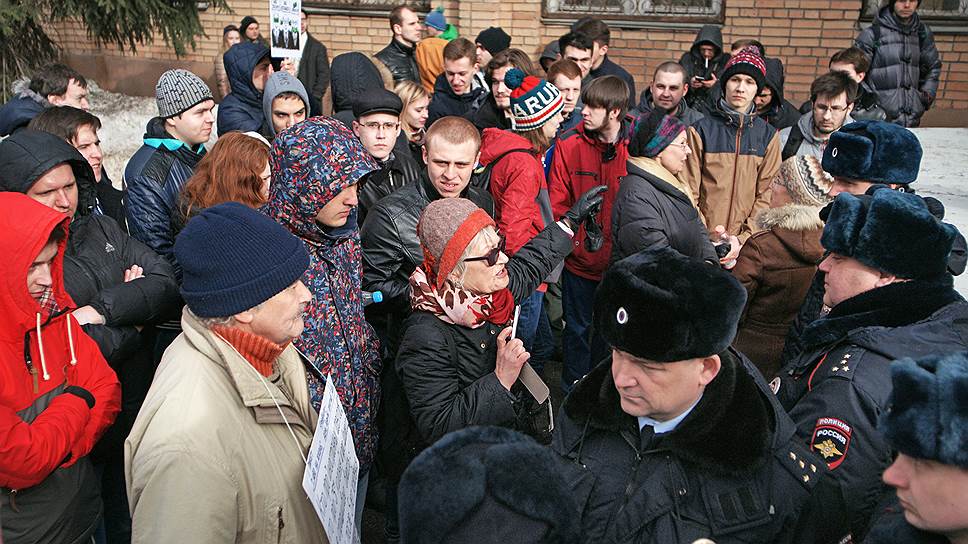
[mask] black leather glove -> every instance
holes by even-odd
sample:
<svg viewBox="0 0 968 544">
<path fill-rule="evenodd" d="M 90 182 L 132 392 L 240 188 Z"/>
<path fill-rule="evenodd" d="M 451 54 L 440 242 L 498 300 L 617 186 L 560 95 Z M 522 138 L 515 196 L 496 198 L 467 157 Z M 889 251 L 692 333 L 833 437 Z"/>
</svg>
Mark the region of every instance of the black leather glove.
<svg viewBox="0 0 968 544">
<path fill-rule="evenodd" d="M 603 194 L 607 188 L 604 184 L 592 188 L 582 194 L 576 202 L 564 216 L 569 222 L 572 229 L 576 232 L 579 226 L 600 209 L 604 196 Z"/>
<path fill-rule="evenodd" d="M 79 386 L 73 385 L 65 388 L 64 393 L 74 395 L 84 400 L 90 410 L 95 406 L 95 397 L 87 390 Z"/>
<path fill-rule="evenodd" d="M 585 237 L 584 244 L 586 251 L 591 253 L 599 251 L 603 247 L 604 241 L 603 232 L 593 216 L 586 219 L 585 224 L 586 235 Z"/>
</svg>

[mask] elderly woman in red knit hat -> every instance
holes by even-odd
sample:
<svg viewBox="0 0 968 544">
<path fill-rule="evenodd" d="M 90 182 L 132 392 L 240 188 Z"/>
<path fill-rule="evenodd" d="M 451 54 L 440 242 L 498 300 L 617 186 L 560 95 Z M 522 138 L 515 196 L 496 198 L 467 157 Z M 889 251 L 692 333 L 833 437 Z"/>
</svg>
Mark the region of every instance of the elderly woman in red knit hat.
<svg viewBox="0 0 968 544">
<path fill-rule="evenodd" d="M 519 339 L 511 337 L 515 306 L 528 297 L 542 281 L 571 252 L 573 231 L 601 205 L 603 186 L 588 190 L 559 222 L 550 224 L 509 258 L 494 221 L 471 201 L 459 198 L 434 200 L 424 211 L 417 228 L 425 259 L 411 277 L 413 315 L 406 322 L 396 365 L 422 443 L 413 445 L 418 450 L 449 432 L 473 425 L 495 425 L 514 428 L 546 441 L 550 438 L 547 406 L 538 406 L 517 378 L 530 356 Z"/>
</svg>

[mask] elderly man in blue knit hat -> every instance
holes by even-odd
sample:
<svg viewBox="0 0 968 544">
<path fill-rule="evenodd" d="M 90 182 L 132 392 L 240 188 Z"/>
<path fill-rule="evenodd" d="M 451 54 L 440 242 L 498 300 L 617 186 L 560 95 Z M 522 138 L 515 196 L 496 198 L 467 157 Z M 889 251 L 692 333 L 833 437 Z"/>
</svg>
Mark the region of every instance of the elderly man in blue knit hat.
<svg viewBox="0 0 968 544">
<path fill-rule="evenodd" d="M 968 388 L 968 353 L 962 352 L 943 356 L 935 355 L 893 362 L 891 369 L 894 388 L 890 410 L 882 415 L 880 428 L 899 454 L 883 476 L 883 481 L 895 489 L 897 501 L 885 509 L 865 543 L 875 544 L 926 543 L 964 543 L 968 540 L 968 408 L 965 401 Z"/>
<path fill-rule="evenodd" d="M 303 332 L 303 313 L 312 296 L 301 280 L 311 261 L 302 242 L 268 217 L 236 202 L 210 207 L 191 220 L 176 239 L 174 252 L 183 270 L 182 295 L 185 301 L 181 334 L 166 351 L 140 413 L 125 444 L 125 478 L 132 517 L 132 542 L 328 542 L 321 524 L 300 483 L 317 416 L 310 403 L 304 366 L 291 341 Z"/>
<path fill-rule="evenodd" d="M 848 506 L 846 512 L 854 542 L 863 540 L 876 505 L 890 493 L 879 478 L 891 460 L 891 447 L 877 427 L 877 416 L 886 410 L 891 392 L 890 360 L 929 353 L 948 353 L 968 349 L 968 303 L 954 290 L 952 277 L 945 268 L 957 229 L 934 218 L 923 198 L 882 187 L 871 195 L 840 194 L 821 218 L 827 221 L 820 241 L 828 254 L 818 267 L 824 274 L 823 302 L 831 311 L 806 327 L 802 335 L 803 351 L 780 371 L 770 385 L 794 421 L 800 439 L 825 461 L 834 479 L 840 483 Z"/>
</svg>

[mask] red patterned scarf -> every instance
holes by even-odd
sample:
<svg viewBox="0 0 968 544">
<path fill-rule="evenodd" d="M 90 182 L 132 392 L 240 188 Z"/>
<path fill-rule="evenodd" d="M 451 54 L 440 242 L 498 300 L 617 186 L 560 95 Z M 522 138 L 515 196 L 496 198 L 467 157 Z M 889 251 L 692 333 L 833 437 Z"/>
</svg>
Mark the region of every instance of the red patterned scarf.
<svg viewBox="0 0 968 544">
<path fill-rule="evenodd" d="M 511 319 L 515 305 L 510 291 L 506 288 L 491 294 L 482 295 L 474 294 L 469 291 L 455 287 L 450 281 L 444 281 L 439 289 L 431 285 L 422 267 L 417 267 L 410 278 L 411 292 L 411 304 L 414 311 L 426 311 L 432 313 L 445 322 L 471 328 L 478 328 L 486 322 L 490 322 L 500 326 L 506 325 Z"/>
</svg>

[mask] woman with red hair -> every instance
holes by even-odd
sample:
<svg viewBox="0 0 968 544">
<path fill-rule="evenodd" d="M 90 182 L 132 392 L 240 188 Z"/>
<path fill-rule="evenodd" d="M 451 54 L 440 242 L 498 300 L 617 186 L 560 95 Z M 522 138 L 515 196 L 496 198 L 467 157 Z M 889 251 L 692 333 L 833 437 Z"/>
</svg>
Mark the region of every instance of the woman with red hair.
<svg viewBox="0 0 968 544">
<path fill-rule="evenodd" d="M 233 132 L 222 136 L 199 163 L 194 174 L 182 189 L 178 211 L 173 215 L 174 231 L 178 233 L 187 221 L 202 210 L 224 202 L 238 202 L 253 208 L 259 208 L 267 202 L 271 176 L 269 165 L 269 148 L 263 140 L 238 132 Z"/>
</svg>

